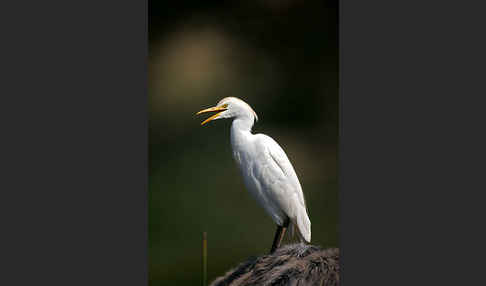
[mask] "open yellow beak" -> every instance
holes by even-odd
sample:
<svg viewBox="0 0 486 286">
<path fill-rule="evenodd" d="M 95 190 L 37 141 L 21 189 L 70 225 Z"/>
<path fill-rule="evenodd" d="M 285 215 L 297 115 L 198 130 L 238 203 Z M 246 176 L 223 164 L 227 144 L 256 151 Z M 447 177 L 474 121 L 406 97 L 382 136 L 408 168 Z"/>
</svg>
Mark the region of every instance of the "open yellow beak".
<svg viewBox="0 0 486 286">
<path fill-rule="evenodd" d="M 212 120 L 218 117 L 220 113 L 226 110 L 227 110 L 227 108 L 221 107 L 212 107 L 200 111 L 196 113 L 196 115 L 203 114 L 201 113 L 214 112 L 219 112 L 215 114 L 208 118 L 200 124 L 203 125 Z"/>
</svg>

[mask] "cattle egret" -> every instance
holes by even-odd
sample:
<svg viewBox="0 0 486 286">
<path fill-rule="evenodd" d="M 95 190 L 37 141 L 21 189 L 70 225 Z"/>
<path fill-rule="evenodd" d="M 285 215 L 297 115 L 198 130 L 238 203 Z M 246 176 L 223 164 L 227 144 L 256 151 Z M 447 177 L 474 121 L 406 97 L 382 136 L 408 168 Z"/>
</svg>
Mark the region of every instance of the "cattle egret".
<svg viewBox="0 0 486 286">
<path fill-rule="evenodd" d="M 296 227 L 299 237 L 307 242 L 311 241 L 311 224 L 307 212 L 303 192 L 297 176 L 292 165 L 283 149 L 269 136 L 262 134 L 252 134 L 251 130 L 255 120 L 259 120 L 257 115 L 249 105 L 240 99 L 233 97 L 225 97 L 216 106 L 199 111 L 196 115 L 209 112 L 217 112 L 200 124 L 203 125 L 212 120 L 227 118 L 233 118 L 231 129 L 231 143 L 233 156 L 242 174 L 246 188 L 277 225 L 277 230 L 269 253 L 273 253 L 280 245 L 287 227 L 293 232 Z"/>
</svg>

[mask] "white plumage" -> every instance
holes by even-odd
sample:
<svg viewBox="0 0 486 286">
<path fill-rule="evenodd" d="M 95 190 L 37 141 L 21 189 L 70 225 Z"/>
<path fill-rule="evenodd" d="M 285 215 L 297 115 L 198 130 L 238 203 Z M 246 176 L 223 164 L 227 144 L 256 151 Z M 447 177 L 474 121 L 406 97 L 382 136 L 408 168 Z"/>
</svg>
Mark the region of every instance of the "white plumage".
<svg viewBox="0 0 486 286">
<path fill-rule="evenodd" d="M 233 118 L 231 129 L 231 142 L 234 158 L 242 174 L 246 188 L 271 217 L 277 225 L 286 227 L 288 222 L 291 229 L 295 225 L 299 234 L 305 241 L 310 242 L 311 238 L 311 224 L 307 212 L 304 197 L 300 183 L 292 165 L 283 149 L 269 136 L 262 134 L 252 134 L 251 129 L 254 123 L 259 118 L 250 106 L 240 99 L 233 97 L 225 97 L 214 107 L 202 110 L 196 114 L 208 112 L 219 112 L 201 123 L 202 125 L 212 120 L 226 118 Z"/>
</svg>

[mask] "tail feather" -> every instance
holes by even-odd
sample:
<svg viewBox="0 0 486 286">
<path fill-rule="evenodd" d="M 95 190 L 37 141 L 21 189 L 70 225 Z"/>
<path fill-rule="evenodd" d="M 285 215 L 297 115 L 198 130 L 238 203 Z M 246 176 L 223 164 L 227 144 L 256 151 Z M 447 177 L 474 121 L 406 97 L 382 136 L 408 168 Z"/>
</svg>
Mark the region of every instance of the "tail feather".
<svg viewBox="0 0 486 286">
<path fill-rule="evenodd" d="M 296 227 L 301 238 L 303 238 L 306 242 L 310 243 L 311 239 L 311 223 L 306 212 L 302 212 L 304 213 L 299 214 L 296 219 L 292 223 L 292 232 L 294 231 L 293 228 Z"/>
</svg>

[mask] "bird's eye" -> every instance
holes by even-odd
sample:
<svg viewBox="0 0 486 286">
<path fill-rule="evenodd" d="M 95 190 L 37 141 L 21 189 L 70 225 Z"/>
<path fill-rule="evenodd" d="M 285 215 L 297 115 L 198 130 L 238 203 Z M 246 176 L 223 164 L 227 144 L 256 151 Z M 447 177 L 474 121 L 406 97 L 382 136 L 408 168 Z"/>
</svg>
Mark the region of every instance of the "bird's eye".
<svg viewBox="0 0 486 286">
<path fill-rule="evenodd" d="M 228 106 L 228 104 L 224 104 L 220 107 L 225 108 L 229 107 Z"/>
</svg>

